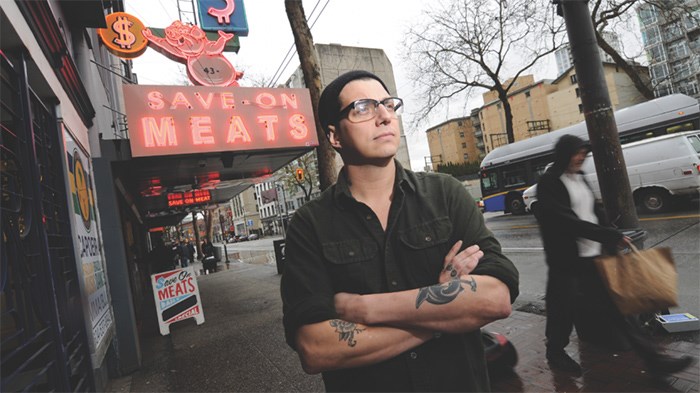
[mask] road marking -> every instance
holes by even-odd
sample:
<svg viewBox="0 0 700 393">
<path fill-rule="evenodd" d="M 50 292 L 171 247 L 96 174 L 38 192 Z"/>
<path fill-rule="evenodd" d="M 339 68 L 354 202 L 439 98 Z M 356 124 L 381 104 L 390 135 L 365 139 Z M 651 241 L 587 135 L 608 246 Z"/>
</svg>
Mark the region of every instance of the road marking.
<svg viewBox="0 0 700 393">
<path fill-rule="evenodd" d="M 662 220 L 681 219 L 700 218 L 700 214 L 691 214 L 693 215 L 670 216 L 658 217 L 654 217 L 640 218 L 639 221 L 655 221 Z M 507 228 L 508 229 L 527 229 L 538 228 L 538 225 L 515 225 Z M 493 229 L 498 229 L 497 227 Z"/>
<path fill-rule="evenodd" d="M 638 219 L 641 221 L 651 221 L 667 219 L 679 219 L 696 218 L 700 218 L 700 214 L 696 214 L 692 215 L 678 216 L 656 217 L 651 217 Z"/>
</svg>

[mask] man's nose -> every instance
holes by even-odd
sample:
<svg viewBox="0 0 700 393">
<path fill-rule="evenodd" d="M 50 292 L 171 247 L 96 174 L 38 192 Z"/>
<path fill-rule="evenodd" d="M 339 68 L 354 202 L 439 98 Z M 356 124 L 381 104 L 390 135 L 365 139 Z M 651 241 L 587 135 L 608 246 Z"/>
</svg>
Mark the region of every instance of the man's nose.
<svg viewBox="0 0 700 393">
<path fill-rule="evenodd" d="M 385 105 L 380 103 L 376 109 L 376 113 L 377 111 L 376 117 L 378 124 L 384 124 L 389 122 L 393 119 L 393 115 L 392 112 L 387 109 Z"/>
</svg>

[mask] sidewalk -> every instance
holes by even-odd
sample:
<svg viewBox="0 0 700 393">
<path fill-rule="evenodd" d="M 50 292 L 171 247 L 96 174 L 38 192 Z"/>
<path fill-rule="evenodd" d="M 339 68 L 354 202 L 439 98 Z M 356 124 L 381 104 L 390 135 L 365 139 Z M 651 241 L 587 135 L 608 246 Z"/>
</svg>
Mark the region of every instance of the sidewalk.
<svg viewBox="0 0 700 393">
<path fill-rule="evenodd" d="M 306 392 L 325 391 L 320 375 L 309 376 L 302 371 L 296 354 L 285 344 L 282 326 L 282 311 L 279 289 L 280 278 L 273 263 L 253 264 L 238 262 L 220 263 L 216 273 L 198 276 L 198 280 L 206 322 L 199 326 L 191 319 L 171 325 L 171 335 L 162 337 L 158 332 L 152 302 L 145 314 L 150 321 L 144 321 L 142 328 L 143 367 L 136 373 L 112 382 L 110 391 L 129 392 L 203 391 L 242 392 Z M 484 328 L 505 335 L 517 348 L 519 361 L 513 373 L 492 377 L 492 391 L 497 392 L 591 392 L 698 392 L 700 388 L 698 364 L 670 378 L 668 385 L 653 384 L 642 363 L 633 352 L 615 353 L 578 343 L 574 333 L 568 350 L 584 369 L 583 376 L 575 378 L 552 372 L 547 365 L 544 354 L 545 317 L 537 314 L 515 310 L 508 319 L 492 323 Z M 700 352 L 699 333 L 687 335 L 666 335 L 656 337 L 664 343 L 668 353 L 674 355 L 689 354 L 697 359 Z"/>
</svg>

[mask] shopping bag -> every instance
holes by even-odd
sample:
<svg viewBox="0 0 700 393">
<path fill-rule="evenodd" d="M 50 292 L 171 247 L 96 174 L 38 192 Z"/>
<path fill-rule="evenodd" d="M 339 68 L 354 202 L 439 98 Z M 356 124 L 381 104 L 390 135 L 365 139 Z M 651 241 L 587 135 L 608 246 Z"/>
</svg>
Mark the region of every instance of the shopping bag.
<svg viewBox="0 0 700 393">
<path fill-rule="evenodd" d="M 608 256 L 602 256 L 595 258 L 595 264 L 605 284 L 612 299 L 622 314 L 629 315 L 654 312 L 671 307 L 677 306 L 678 297 L 677 288 L 677 274 L 672 254 L 670 248 L 664 247 L 639 250 L 632 244 L 630 253 Z"/>
</svg>

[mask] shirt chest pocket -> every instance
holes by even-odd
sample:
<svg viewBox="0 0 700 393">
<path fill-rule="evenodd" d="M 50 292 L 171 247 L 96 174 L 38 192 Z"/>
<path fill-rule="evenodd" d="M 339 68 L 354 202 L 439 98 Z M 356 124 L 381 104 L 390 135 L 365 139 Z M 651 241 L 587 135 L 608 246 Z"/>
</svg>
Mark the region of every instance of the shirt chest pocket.
<svg viewBox="0 0 700 393">
<path fill-rule="evenodd" d="M 401 258 L 405 260 L 408 266 L 407 275 L 412 284 L 421 286 L 434 284 L 443 266 L 444 259 L 452 244 L 448 244 L 452 231 L 452 224 L 449 217 L 440 217 L 433 220 L 418 224 L 400 232 L 401 248 Z"/>
<path fill-rule="evenodd" d="M 322 246 L 324 257 L 329 263 L 327 264 L 335 292 L 366 293 L 371 285 L 368 280 L 376 280 L 372 273 L 378 266 L 378 248 L 375 242 L 370 239 L 357 239 L 338 242 L 324 243 Z"/>
</svg>

